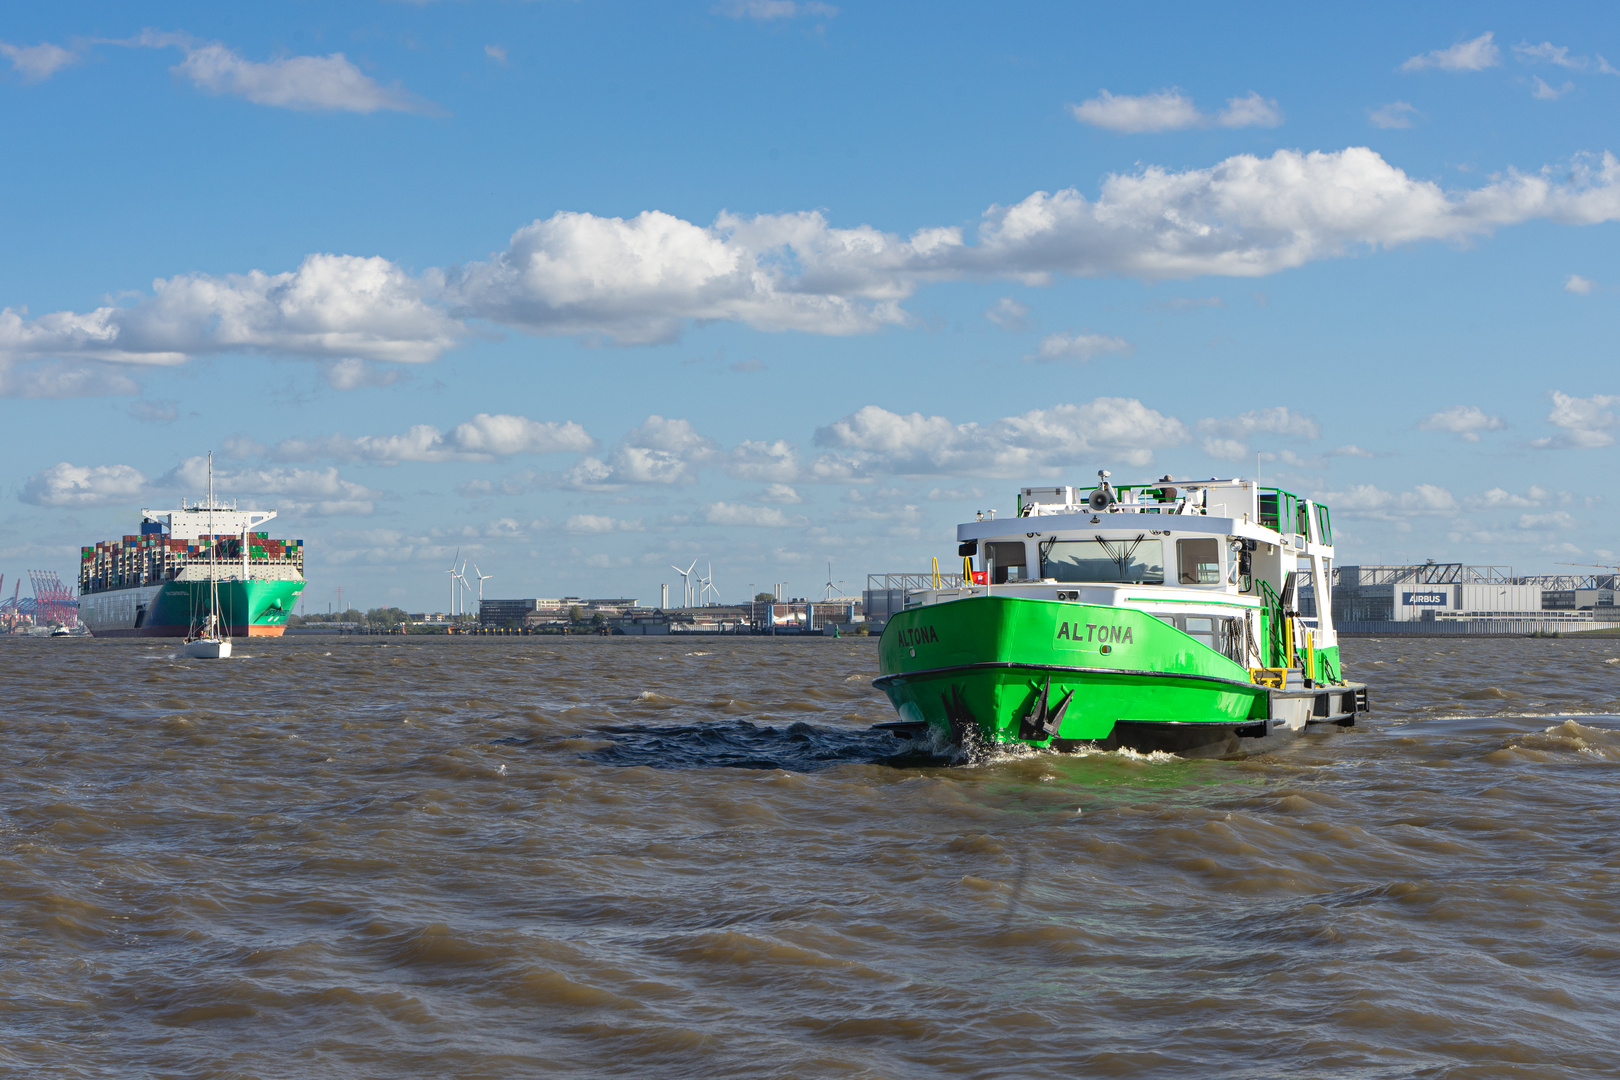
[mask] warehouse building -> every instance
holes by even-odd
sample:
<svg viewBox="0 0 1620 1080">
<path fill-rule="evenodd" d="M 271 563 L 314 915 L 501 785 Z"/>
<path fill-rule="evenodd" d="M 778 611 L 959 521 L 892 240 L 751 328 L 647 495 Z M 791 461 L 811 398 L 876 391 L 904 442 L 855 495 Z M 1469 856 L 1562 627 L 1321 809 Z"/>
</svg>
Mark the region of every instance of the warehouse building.
<svg viewBox="0 0 1620 1080">
<path fill-rule="evenodd" d="M 1333 624 L 1341 633 L 1414 633 L 1521 634 L 1591 630 L 1620 625 L 1620 612 L 1614 607 L 1613 575 L 1514 575 L 1511 567 L 1428 562 L 1423 564 L 1342 566 L 1333 569 Z M 1308 617 L 1316 614 L 1314 591 L 1308 573 L 1301 573 L 1300 612 Z"/>
</svg>

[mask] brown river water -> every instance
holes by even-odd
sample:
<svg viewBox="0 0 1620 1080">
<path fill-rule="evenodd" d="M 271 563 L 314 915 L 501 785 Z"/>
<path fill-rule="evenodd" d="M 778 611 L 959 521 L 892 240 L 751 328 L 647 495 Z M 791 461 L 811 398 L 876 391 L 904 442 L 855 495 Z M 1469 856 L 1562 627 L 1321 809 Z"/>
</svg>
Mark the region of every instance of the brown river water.
<svg viewBox="0 0 1620 1080">
<path fill-rule="evenodd" d="M 876 642 L 866 639 L 294 639 L 241 641 L 231 662 L 177 660 L 173 642 L 0 639 L 0 737 L 0 1075 L 37 1077 L 1352 1077 L 1620 1077 L 1620 639 L 1354 640 L 1343 646 L 1349 674 L 1370 683 L 1373 715 L 1354 730 L 1307 736 L 1268 755 L 1226 762 L 1116 753 L 1002 756 L 974 764 L 895 758 L 906 745 L 866 728 L 893 715 L 874 689 Z"/>
</svg>

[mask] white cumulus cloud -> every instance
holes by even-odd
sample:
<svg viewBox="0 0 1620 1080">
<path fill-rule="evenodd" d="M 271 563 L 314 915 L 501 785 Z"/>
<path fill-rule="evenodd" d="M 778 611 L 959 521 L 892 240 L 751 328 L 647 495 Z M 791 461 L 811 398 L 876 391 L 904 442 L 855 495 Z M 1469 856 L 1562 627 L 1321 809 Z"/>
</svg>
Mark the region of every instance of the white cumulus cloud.
<svg viewBox="0 0 1620 1080">
<path fill-rule="evenodd" d="M 1283 118 L 1275 100 L 1264 98 L 1256 92 L 1229 99 L 1226 107 L 1213 117 L 1200 112 L 1191 98 L 1177 87 L 1138 96 L 1112 94 L 1104 88 L 1098 96 L 1069 107 L 1071 112 L 1079 122 L 1124 133 L 1158 132 L 1208 126 L 1212 123 L 1232 128 L 1253 126 L 1274 127 L 1281 124 Z"/>
<path fill-rule="evenodd" d="M 772 483 L 763 491 L 759 492 L 755 496 L 759 501 L 781 505 L 796 505 L 801 503 L 805 500 L 794 487 L 784 483 Z"/>
<path fill-rule="evenodd" d="M 1392 522 L 1404 522 L 1412 516 L 1452 516 L 1460 510 L 1459 502 L 1449 490 L 1432 484 L 1419 484 L 1410 491 L 1399 493 L 1386 491 L 1370 484 L 1354 485 L 1343 492 L 1323 492 L 1317 497 L 1319 501 L 1328 505 L 1336 516 L 1340 515 Z"/>
<path fill-rule="evenodd" d="M 1432 414 L 1420 421 L 1418 427 L 1423 430 L 1456 434 L 1465 441 L 1476 442 L 1480 441 L 1480 433 L 1501 430 L 1507 427 L 1506 421 L 1500 417 L 1487 414 L 1477 406 L 1458 405 Z"/>
<path fill-rule="evenodd" d="M 1571 274 L 1566 280 L 1563 287 L 1566 292 L 1578 295 L 1588 295 L 1593 291 L 1594 283 L 1590 280 L 1576 274 Z"/>
<path fill-rule="evenodd" d="M 1040 362 L 1074 361 L 1085 362 L 1096 356 L 1107 354 L 1129 355 L 1134 352 L 1134 345 L 1123 338 L 1098 334 L 1059 332 L 1045 336 L 1041 341 L 1036 353 L 1028 358 Z"/>
<path fill-rule="evenodd" d="M 1227 461 L 1248 461 L 1250 454 L 1250 445 L 1238 439 L 1211 437 L 1203 439 L 1202 448 L 1208 456 Z"/>
<path fill-rule="evenodd" d="M 186 55 L 172 70 L 206 93 L 236 95 L 256 104 L 302 111 L 342 111 L 364 113 L 383 111 L 434 113 L 438 108 L 397 86 L 380 86 L 339 52 L 324 56 L 290 56 L 262 62 L 248 60 L 221 42 L 199 42 L 184 33 L 147 33 L 130 43 L 154 48 L 179 47 Z"/>
<path fill-rule="evenodd" d="M 1016 205 L 988 211 L 976 245 L 939 250 L 932 264 L 1041 281 L 1051 272 L 1080 276 L 1133 276 L 1151 280 L 1199 275 L 1261 276 L 1361 249 L 1393 246 L 1423 240 L 1457 240 L 1490 232 L 1498 226 L 1540 218 L 1570 224 L 1588 224 L 1620 218 L 1620 161 L 1612 155 L 1578 159 L 1564 175 L 1511 173 L 1481 188 L 1449 195 L 1433 182 L 1414 180 L 1368 148 L 1353 148 L 1333 153 L 1280 151 L 1265 159 L 1241 154 L 1208 169 L 1173 172 L 1155 167 L 1107 178 L 1095 203 L 1074 190 L 1035 193 Z"/>
<path fill-rule="evenodd" d="M 20 495 L 21 501 L 35 505 L 53 507 L 86 507 L 90 506 L 128 504 L 139 499 L 149 483 L 141 472 L 128 465 L 80 466 L 62 461 L 29 477 L 24 481 Z"/>
<path fill-rule="evenodd" d="M 23 502 L 52 507 L 124 506 L 164 495 L 203 493 L 208 485 L 208 463 L 204 456 L 185 459 L 158 480 L 148 480 L 140 471 L 129 465 L 78 466 L 63 462 L 33 475 L 24 482 L 20 497 Z M 220 497 L 240 499 L 245 506 L 276 504 L 276 508 L 307 514 L 371 514 L 379 493 L 340 477 L 336 469 L 314 470 L 269 468 L 263 469 L 225 470 L 215 467 L 213 477 L 214 489 Z"/>
<path fill-rule="evenodd" d="M 137 364 L 178 364 L 195 355 L 243 352 L 414 363 L 433 360 L 458 340 L 464 328 L 424 298 L 424 286 L 386 259 L 320 254 L 307 256 L 296 271 L 272 275 L 260 271 L 222 276 L 192 274 L 154 281 L 153 294 L 128 307 L 102 307 L 86 313 L 58 312 L 29 319 L 17 309 L 0 309 L 0 359 L 39 356 L 71 357 Z"/>
<path fill-rule="evenodd" d="M 1620 425 L 1620 421 L 1612 410 L 1620 405 L 1620 395 L 1594 395 L 1584 399 L 1552 390 L 1553 407 L 1547 418 L 1549 422 L 1563 430 L 1557 435 L 1532 441 L 1532 445 L 1539 448 L 1591 449 L 1604 447 L 1615 444 L 1615 437 L 1611 432 Z"/>
<path fill-rule="evenodd" d="M 584 456 L 561 474 L 535 474 L 501 487 L 508 493 L 552 487 L 575 488 L 587 490 L 611 490 L 628 485 L 687 485 L 695 482 L 702 466 L 726 463 L 727 456 L 713 440 L 700 434 L 688 420 L 665 418 L 654 413 L 628 435 L 604 457 Z M 744 456 L 757 461 L 774 456 L 768 444 L 758 444 Z M 753 474 L 758 479 L 770 474 L 768 466 Z"/>
<path fill-rule="evenodd" d="M 1058 405 L 987 423 L 954 423 L 943 416 L 900 415 L 876 406 L 867 406 L 815 432 L 815 442 L 833 452 L 816 467 L 821 478 L 946 474 L 1003 477 L 1043 475 L 1088 460 L 1103 464 L 1113 461 L 1139 466 L 1151 463 L 1155 450 L 1184 443 L 1191 437 L 1183 422 L 1146 407 L 1136 399 L 1100 398 L 1087 403 Z"/>
<path fill-rule="evenodd" d="M 1249 441 L 1259 434 L 1305 440 L 1320 438 L 1320 425 L 1313 419 L 1282 405 L 1248 412 L 1235 417 L 1201 419 L 1197 424 L 1198 432 L 1203 435 L 1202 448 L 1207 455 L 1225 461 L 1249 461 L 1252 451 Z M 1307 463 L 1289 451 L 1283 451 L 1284 461 L 1304 467 L 1321 467 L 1317 462 Z M 1267 460 L 1277 460 L 1277 454 L 1266 454 Z"/>
<path fill-rule="evenodd" d="M 1115 95 L 1103 88 L 1098 96 L 1070 107 L 1075 118 L 1081 122 L 1115 131 L 1130 133 L 1168 131 L 1200 126 L 1205 120 L 1191 99 L 1178 89 L 1172 88 L 1155 93 L 1137 96 Z"/>
<path fill-rule="evenodd" d="M 1549 63 L 1569 70 L 1582 71 L 1593 70 L 1602 74 L 1620 75 L 1620 70 L 1613 67 L 1599 54 L 1594 57 L 1572 56 L 1568 46 L 1555 46 L 1549 40 L 1535 45 L 1524 43 L 1513 46 L 1513 52 L 1520 61 L 1527 63 Z"/>
<path fill-rule="evenodd" d="M 1401 70 L 1408 71 L 1431 69 L 1454 72 L 1476 71 L 1500 65 L 1500 49 L 1494 43 L 1494 32 L 1487 32 L 1473 39 L 1455 44 L 1451 47 L 1411 57 L 1401 65 Z"/>
<path fill-rule="evenodd" d="M 1001 297 L 997 303 L 985 312 L 985 317 L 995 325 L 1012 332 L 1021 332 L 1027 327 L 1030 310 L 1027 306 L 1012 297 Z"/>
<path fill-rule="evenodd" d="M 1470 510 L 1489 510 L 1539 508 L 1553 498 L 1552 492 L 1533 484 L 1523 496 L 1499 487 L 1490 489 L 1478 496 L 1469 496 L 1463 501 Z"/>
<path fill-rule="evenodd" d="M 329 384 L 336 390 L 346 391 L 368 386 L 377 387 L 391 385 L 399 380 L 403 373 L 399 368 L 385 367 L 354 357 L 326 362 L 324 372 Z"/>
<path fill-rule="evenodd" d="M 705 506 L 703 520 L 712 525 L 753 527 L 785 527 L 794 523 L 780 508 L 716 502 Z"/>
<path fill-rule="evenodd" d="M 586 514 L 570 516 L 564 523 L 564 531 L 573 534 L 598 534 L 616 532 L 639 532 L 645 529 L 644 523 L 638 519 L 621 519 L 610 516 Z"/>
<path fill-rule="evenodd" d="M 10 364 L 0 357 L 0 397 L 44 399 L 55 399 L 138 394 L 141 388 L 129 377 L 104 365 L 77 365 L 69 363 L 49 362 L 38 364 Z"/>
<path fill-rule="evenodd" d="M 712 9 L 714 13 L 737 19 L 747 18 L 762 22 L 800 17 L 832 18 L 838 14 L 839 9 L 835 6 L 816 0 L 727 0 Z"/>
<path fill-rule="evenodd" d="M 1573 82 L 1567 81 L 1558 87 L 1553 87 L 1540 77 L 1536 76 L 1532 78 L 1532 96 L 1538 100 L 1551 101 L 1556 100 L 1570 92 L 1575 88 Z"/>
<path fill-rule="evenodd" d="M 1404 101 L 1396 101 L 1369 112 L 1369 119 L 1375 126 L 1385 129 L 1406 129 L 1412 127 L 1414 120 L 1421 114 L 1414 106 Z"/>
<path fill-rule="evenodd" d="M 1251 127 L 1277 127 L 1283 123 L 1283 116 L 1275 100 L 1263 98 L 1259 93 L 1251 91 L 1247 96 L 1230 98 L 1225 108 L 1216 115 L 1215 122 L 1221 126 L 1232 128 Z"/>
<path fill-rule="evenodd" d="M 523 453 L 588 452 L 598 445 L 578 422 L 538 421 L 518 415 L 480 413 L 446 433 L 431 425 L 415 425 L 402 434 L 352 437 L 337 435 L 307 439 L 284 439 L 269 454 L 280 461 L 309 461 L 323 458 L 391 465 L 408 462 L 486 461 Z"/>
<path fill-rule="evenodd" d="M 1620 158 L 1584 155 L 1534 174 L 1510 171 L 1479 188 L 1454 191 L 1410 177 L 1365 146 L 1332 152 L 1279 151 L 1265 158 L 1241 154 L 1204 169 L 1147 168 L 1106 177 L 1095 200 L 1074 189 L 1035 192 L 1017 203 L 987 209 L 970 243 L 960 227 L 923 228 L 904 238 L 867 225 L 836 228 L 819 212 L 740 216 L 724 212 L 708 227 L 653 210 L 626 219 L 565 211 L 518 229 L 507 248 L 482 261 L 414 277 L 381 257 L 312 255 L 292 274 L 183 275 L 156 282 L 152 295 L 127 306 L 27 317 L 15 308 L 0 312 L 0 359 L 66 357 L 140 363 L 179 363 L 194 355 L 231 352 L 277 353 L 329 361 L 418 362 L 434 359 L 470 332 L 462 320 L 474 317 L 532 333 L 629 344 L 669 341 L 693 320 L 741 322 L 757 328 L 843 335 L 872 332 L 910 320 L 901 303 L 928 281 L 1001 278 L 1042 285 L 1057 275 L 1131 277 L 1151 281 L 1204 275 L 1257 277 L 1348 254 L 1425 241 L 1459 242 L 1533 219 L 1580 226 L 1620 219 Z M 339 385 L 361 371 L 350 365 L 331 369 Z"/>
<path fill-rule="evenodd" d="M 746 440 L 726 455 L 723 465 L 728 475 L 740 479 L 759 481 L 776 481 L 773 487 L 779 488 L 798 477 L 800 467 L 796 447 L 784 440 L 764 441 Z"/>
<path fill-rule="evenodd" d="M 468 313 L 540 334 L 599 336 L 630 344 L 672 340 L 688 319 L 738 321 L 766 330 L 798 330 L 837 335 L 867 332 L 906 320 L 897 302 L 913 292 L 918 280 L 907 270 L 942 247 L 960 246 L 960 229 L 928 229 L 904 240 L 868 227 L 836 229 L 819 212 L 741 217 L 722 213 L 712 227 L 702 227 L 656 210 L 626 220 L 565 211 L 517 230 L 506 250 L 452 272 L 447 295 Z"/>
<path fill-rule="evenodd" d="M 19 46 L 0 41 L 0 56 L 4 56 L 25 81 L 31 83 L 43 81 L 62 68 L 77 62 L 80 58 L 78 53 L 54 44 L 46 43 L 30 46 Z"/>
<path fill-rule="evenodd" d="M 1321 430 L 1317 421 L 1285 406 L 1275 406 L 1244 413 L 1236 417 L 1203 419 L 1198 422 L 1198 430 L 1203 433 L 1231 438 L 1251 438 L 1259 433 L 1308 440 L 1320 438 Z"/>
<path fill-rule="evenodd" d="M 373 512 L 375 501 L 381 493 L 342 478 L 334 466 L 321 470 L 270 467 L 257 469 L 223 470 L 216 465 L 213 472 L 213 485 L 217 496 L 240 499 L 245 506 L 261 505 L 297 513 L 325 515 L 367 515 Z M 153 486 L 197 494 L 206 491 L 208 480 L 207 458 L 198 456 L 185 459 L 157 482 Z"/>
</svg>

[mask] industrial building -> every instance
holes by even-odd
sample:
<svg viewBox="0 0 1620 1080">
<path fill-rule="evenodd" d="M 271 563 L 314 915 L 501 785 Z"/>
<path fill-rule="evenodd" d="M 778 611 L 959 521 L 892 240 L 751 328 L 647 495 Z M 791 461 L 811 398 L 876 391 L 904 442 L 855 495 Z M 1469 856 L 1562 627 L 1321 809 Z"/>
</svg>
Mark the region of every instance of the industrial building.
<svg viewBox="0 0 1620 1080">
<path fill-rule="evenodd" d="M 622 616 L 628 611 L 638 608 L 640 602 L 633 598 L 592 598 L 565 597 L 559 598 L 509 599 L 486 599 L 480 601 L 479 627 L 491 629 L 514 629 L 568 623 L 572 612 L 577 608 L 587 621 L 599 614 L 612 618 Z"/>
<path fill-rule="evenodd" d="M 1510 567 L 1427 562 L 1423 564 L 1342 566 L 1333 569 L 1332 620 L 1338 632 L 1352 634 L 1492 634 L 1564 633 L 1620 627 L 1620 610 L 1614 606 L 1615 575 L 1515 575 Z M 1314 590 L 1308 572 L 1300 572 L 1300 612 L 1308 617 L 1316 615 Z"/>
<path fill-rule="evenodd" d="M 674 633 L 799 634 L 858 633 L 865 623 L 863 600 L 851 597 L 835 597 L 822 600 L 763 601 L 732 605 L 709 604 L 690 608 L 657 609 L 641 606 L 635 598 L 561 598 L 485 599 L 480 602 L 479 629 L 507 631 L 559 626 L 573 622 L 575 612 L 583 622 L 597 621 L 598 615 L 612 633 L 634 636 L 648 636 Z"/>
</svg>

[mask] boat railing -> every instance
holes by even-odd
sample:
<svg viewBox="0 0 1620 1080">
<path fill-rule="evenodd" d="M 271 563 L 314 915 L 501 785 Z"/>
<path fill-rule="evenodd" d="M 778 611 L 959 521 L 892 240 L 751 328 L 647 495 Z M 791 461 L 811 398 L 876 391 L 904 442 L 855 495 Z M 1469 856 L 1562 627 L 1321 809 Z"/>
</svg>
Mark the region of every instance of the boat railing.
<svg viewBox="0 0 1620 1080">
<path fill-rule="evenodd" d="M 936 588 L 960 588 L 965 580 L 960 573 L 944 573 L 922 572 L 920 573 L 901 573 L 869 574 L 867 580 L 867 591 L 911 591 Z"/>
</svg>

